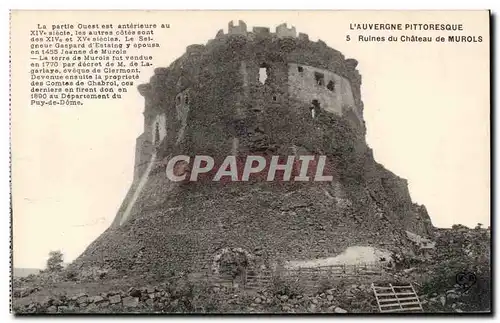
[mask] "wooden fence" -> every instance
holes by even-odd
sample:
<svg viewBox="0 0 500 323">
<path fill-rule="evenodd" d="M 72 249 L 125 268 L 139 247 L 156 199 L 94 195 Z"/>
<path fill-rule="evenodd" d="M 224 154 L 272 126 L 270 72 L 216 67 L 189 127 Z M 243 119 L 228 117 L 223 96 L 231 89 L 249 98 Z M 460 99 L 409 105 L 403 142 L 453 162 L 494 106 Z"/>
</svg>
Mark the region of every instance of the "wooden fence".
<svg viewBox="0 0 500 323">
<path fill-rule="evenodd" d="M 229 286 L 233 286 L 237 285 L 242 288 L 252 288 L 250 289 L 262 288 L 269 285 L 275 277 L 280 277 L 287 280 L 295 281 L 301 284 L 305 287 L 310 288 L 318 287 L 326 281 L 337 280 L 341 278 L 351 277 L 355 278 L 375 276 L 379 276 L 384 273 L 384 269 L 381 265 L 366 264 L 356 265 L 337 265 L 306 268 L 284 268 L 280 270 L 272 270 L 268 269 L 264 270 L 249 272 L 235 278 L 229 276 L 217 275 L 213 275 L 208 272 L 201 275 L 195 275 L 200 279 L 204 278 L 213 283 Z"/>
</svg>

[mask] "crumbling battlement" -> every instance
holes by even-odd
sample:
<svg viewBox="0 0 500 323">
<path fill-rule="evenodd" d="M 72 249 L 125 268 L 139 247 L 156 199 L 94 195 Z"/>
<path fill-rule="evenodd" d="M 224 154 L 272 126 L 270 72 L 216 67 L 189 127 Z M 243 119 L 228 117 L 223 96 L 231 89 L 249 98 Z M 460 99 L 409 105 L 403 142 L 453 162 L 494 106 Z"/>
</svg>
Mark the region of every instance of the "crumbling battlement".
<svg viewBox="0 0 500 323">
<path fill-rule="evenodd" d="M 296 28 L 293 26 L 288 28 L 286 22 L 277 26 L 274 34 L 270 34 L 270 29 L 266 27 L 253 27 L 252 31 L 254 35 L 261 36 L 268 36 L 275 35 L 279 38 L 291 37 L 295 38 L 297 35 Z M 247 36 L 251 33 L 247 31 L 247 26 L 245 22 L 239 19 L 238 25 L 234 25 L 233 21 L 228 22 L 228 35 L 240 35 Z M 225 35 L 224 34 L 219 32 L 217 35 L 217 39 Z"/>
<path fill-rule="evenodd" d="M 228 33 L 231 35 L 245 35 L 246 37 L 247 31 L 247 25 L 242 20 L 238 20 L 238 25 L 234 26 L 233 21 L 230 21 L 228 24 Z"/>
<path fill-rule="evenodd" d="M 297 32 L 294 26 L 288 27 L 285 22 L 277 26 L 274 33 L 267 27 L 253 27 L 251 32 L 247 30 L 247 26 L 244 21 L 239 20 L 237 25 L 232 21 L 228 23 L 228 32 L 226 35 L 222 29 L 218 31 L 214 39 L 209 40 L 206 45 L 196 44 L 187 46 L 186 53 L 174 62 L 167 68 L 156 68 L 155 75 L 151 78 L 150 83 L 155 83 L 159 77 L 165 76 L 170 70 L 190 64 L 192 60 L 203 60 L 204 57 L 209 57 L 220 50 L 221 46 L 225 47 L 234 43 L 234 37 L 238 38 L 238 43 L 240 47 L 246 47 L 257 46 L 264 41 L 264 45 L 268 47 L 268 43 L 275 45 L 288 57 L 284 57 L 288 62 L 313 66 L 315 67 L 329 70 L 349 80 L 353 88 L 355 102 L 358 108 L 362 110 L 362 104 L 359 92 L 359 88 L 361 84 L 361 77 L 359 73 L 356 69 L 357 63 L 356 59 L 347 59 L 339 52 L 327 46 L 325 42 L 319 40 L 315 42 L 310 41 L 307 34 Z M 242 52 L 234 53 L 242 59 L 249 59 L 249 57 L 242 57 Z M 146 96 L 150 93 L 141 89 L 140 93 Z"/>
<path fill-rule="evenodd" d="M 295 27 L 293 25 L 291 28 L 287 28 L 287 24 L 285 23 L 282 24 L 276 27 L 276 34 L 278 37 L 279 38 L 291 37 L 295 38 L 297 35 Z"/>
</svg>

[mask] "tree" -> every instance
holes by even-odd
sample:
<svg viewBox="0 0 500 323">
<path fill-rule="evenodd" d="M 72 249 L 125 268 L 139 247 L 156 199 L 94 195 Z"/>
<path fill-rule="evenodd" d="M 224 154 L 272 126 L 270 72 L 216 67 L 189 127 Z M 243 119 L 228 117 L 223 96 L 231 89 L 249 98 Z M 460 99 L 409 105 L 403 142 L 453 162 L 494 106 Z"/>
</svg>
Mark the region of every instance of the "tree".
<svg viewBox="0 0 500 323">
<path fill-rule="evenodd" d="M 47 261 L 46 270 L 49 272 L 57 272 L 62 270 L 63 268 L 63 254 L 62 252 L 58 250 L 59 251 L 52 251 L 49 253 L 49 257 Z"/>
</svg>

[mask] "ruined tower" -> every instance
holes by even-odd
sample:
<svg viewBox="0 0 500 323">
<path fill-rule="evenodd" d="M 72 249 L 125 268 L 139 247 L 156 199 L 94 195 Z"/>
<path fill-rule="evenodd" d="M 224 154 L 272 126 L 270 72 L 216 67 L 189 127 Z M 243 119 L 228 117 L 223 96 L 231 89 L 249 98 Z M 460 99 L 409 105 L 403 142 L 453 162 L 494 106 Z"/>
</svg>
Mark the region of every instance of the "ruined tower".
<svg viewBox="0 0 500 323">
<path fill-rule="evenodd" d="M 431 234 L 432 225 L 424 207 L 412 203 L 406 182 L 375 162 L 372 153 L 365 140 L 366 131 L 360 90 L 361 80 L 356 61 L 327 46 L 323 41 L 311 42 L 307 36 L 284 24 L 277 26 L 274 32 L 264 27 L 254 27 L 250 32 L 243 21 L 237 24 L 229 23 L 227 35 L 221 30 L 205 45 L 189 45 L 184 54 L 166 68 L 157 68 L 149 83 L 138 86 L 145 100 L 144 132 L 137 138 L 134 181 L 113 223 L 75 262 L 76 266 L 96 265 L 120 271 L 149 272 L 163 272 L 167 270 L 197 271 L 208 267 L 224 248 L 237 248 L 244 251 L 256 263 L 268 264 L 274 262 L 336 256 L 349 246 L 366 245 L 389 249 L 406 247 L 405 230 L 424 236 Z M 170 182 L 165 175 L 165 160 L 180 155 L 212 155 L 217 162 L 229 155 L 243 156 L 256 154 L 289 155 L 327 155 L 334 178 L 332 182 L 279 183 L 271 182 L 202 182 L 180 183 Z"/>
</svg>

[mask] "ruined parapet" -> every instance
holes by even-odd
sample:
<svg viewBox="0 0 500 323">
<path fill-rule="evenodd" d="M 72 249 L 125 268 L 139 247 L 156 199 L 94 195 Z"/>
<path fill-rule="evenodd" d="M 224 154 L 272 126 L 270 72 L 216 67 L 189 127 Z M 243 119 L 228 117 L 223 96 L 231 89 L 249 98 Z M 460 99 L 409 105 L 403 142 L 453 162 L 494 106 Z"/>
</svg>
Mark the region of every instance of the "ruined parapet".
<svg viewBox="0 0 500 323">
<path fill-rule="evenodd" d="M 209 39 L 206 44 L 206 48 L 210 48 L 223 40 L 225 36 L 223 29 L 219 29 L 217 33 L 216 34 L 214 39 Z"/>
<path fill-rule="evenodd" d="M 308 34 L 303 33 L 299 33 L 298 35 L 298 39 L 301 41 L 309 41 L 309 38 Z"/>
<path fill-rule="evenodd" d="M 278 25 L 276 28 L 276 34 L 278 38 L 282 38 L 289 37 L 296 38 L 297 36 L 296 28 L 293 26 L 290 28 L 288 28 L 286 23 L 285 23 Z"/>
<path fill-rule="evenodd" d="M 351 70 L 355 70 L 358 64 L 358 61 L 354 59 L 346 59 L 345 61 L 345 65 L 347 68 L 347 69 Z"/>
<path fill-rule="evenodd" d="M 253 29 L 252 30 L 255 35 L 261 37 L 268 37 L 271 35 L 270 30 L 269 28 L 265 27 L 253 27 Z"/>
<path fill-rule="evenodd" d="M 194 55 L 198 55 L 202 53 L 205 49 L 205 46 L 200 44 L 194 44 L 186 47 L 186 54 L 191 56 Z"/>
<path fill-rule="evenodd" d="M 238 23 L 239 24 L 235 26 L 232 20 L 228 24 L 228 34 L 231 35 L 242 35 L 246 36 L 247 32 L 247 26 L 245 22 L 241 20 L 239 20 Z"/>
<path fill-rule="evenodd" d="M 154 73 L 156 75 L 167 75 L 168 73 L 168 69 L 163 67 L 157 67 L 159 68 L 155 68 Z"/>
</svg>

